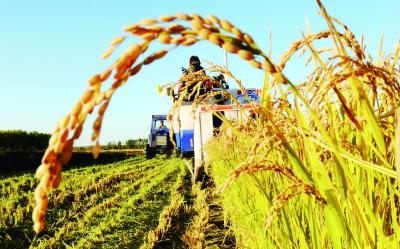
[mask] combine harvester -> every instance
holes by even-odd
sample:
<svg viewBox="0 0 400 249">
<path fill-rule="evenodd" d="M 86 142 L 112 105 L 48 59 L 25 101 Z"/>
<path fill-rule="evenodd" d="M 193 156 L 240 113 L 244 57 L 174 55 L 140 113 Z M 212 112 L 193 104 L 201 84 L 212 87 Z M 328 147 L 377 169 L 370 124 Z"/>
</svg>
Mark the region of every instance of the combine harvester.
<svg viewBox="0 0 400 249">
<path fill-rule="evenodd" d="M 209 163 L 204 148 L 208 141 L 219 132 L 218 128 L 222 125 L 222 120 L 218 117 L 221 116 L 228 120 L 233 120 L 241 122 L 245 122 L 250 118 L 255 118 L 255 109 L 258 108 L 261 98 L 260 96 L 261 92 L 259 89 L 246 89 L 246 94 L 238 89 L 229 89 L 228 85 L 224 81 L 223 88 L 212 88 L 208 91 L 217 95 L 208 100 L 207 104 L 199 105 L 194 108 L 193 100 L 183 101 L 179 108 L 172 113 L 172 119 L 171 126 L 173 131 L 173 135 L 176 145 L 176 149 L 180 152 L 182 156 L 191 158 L 191 162 L 187 164 L 192 176 L 192 181 L 201 180 L 202 172 L 208 173 L 208 167 Z M 213 78 L 223 80 L 221 77 L 215 77 Z M 175 94 L 170 90 L 170 96 Z M 180 96 L 171 96 L 175 99 Z"/>
<path fill-rule="evenodd" d="M 218 129 L 222 124 L 223 121 L 218 117 L 221 115 L 228 120 L 233 120 L 241 122 L 245 122 L 250 118 L 255 118 L 255 109 L 258 108 L 261 98 L 260 96 L 261 92 L 259 89 L 246 89 L 246 94 L 238 89 L 230 89 L 225 81 L 221 84 L 222 88 L 209 88 L 207 91 L 216 95 L 209 99 L 206 104 L 199 105 L 195 107 L 193 104 L 193 99 L 182 101 L 181 105 L 172 113 L 171 122 L 171 129 L 173 133 L 173 139 L 176 145 L 176 149 L 183 157 L 192 159 L 186 162 L 192 175 L 192 181 L 201 180 L 203 172 L 208 173 L 208 167 L 209 163 L 204 147 L 209 140 L 218 133 Z M 179 97 L 180 92 L 169 90 L 166 93 L 176 101 Z M 213 78 L 219 80 L 224 80 L 221 74 L 219 77 Z"/>
</svg>

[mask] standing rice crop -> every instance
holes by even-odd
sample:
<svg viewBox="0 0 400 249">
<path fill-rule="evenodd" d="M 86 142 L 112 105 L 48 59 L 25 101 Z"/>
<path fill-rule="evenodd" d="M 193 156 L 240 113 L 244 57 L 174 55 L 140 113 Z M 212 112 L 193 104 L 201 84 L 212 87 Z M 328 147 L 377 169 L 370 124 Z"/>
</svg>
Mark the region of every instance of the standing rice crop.
<svg viewBox="0 0 400 249">
<path fill-rule="evenodd" d="M 385 57 L 381 56 L 375 60 L 368 56 L 349 29 L 337 20 L 329 16 L 318 0 L 322 14 L 330 30 L 304 36 L 302 40 L 295 42 L 283 56 L 279 67 L 283 69 L 293 54 L 304 49 L 309 52 L 309 60 L 314 61 L 314 68 L 304 83 L 295 86 L 289 81 L 286 86 L 266 80 L 264 86 L 264 96 L 260 113 L 261 121 L 250 124 L 225 125 L 218 138 L 211 142 L 208 149 L 212 166 L 212 174 L 223 197 L 224 205 L 232 224 L 238 244 L 246 248 L 295 248 L 398 248 L 400 243 L 399 220 L 400 209 L 399 196 L 399 179 L 396 173 L 396 164 L 399 160 L 394 138 L 400 135 L 400 130 L 396 123 L 395 109 L 399 107 L 400 86 L 399 61 L 400 46 L 392 53 Z M 334 45 L 331 49 L 318 50 L 312 42 L 319 39 L 330 39 Z M 339 32 L 336 25 L 342 28 L 343 32 Z"/>
</svg>

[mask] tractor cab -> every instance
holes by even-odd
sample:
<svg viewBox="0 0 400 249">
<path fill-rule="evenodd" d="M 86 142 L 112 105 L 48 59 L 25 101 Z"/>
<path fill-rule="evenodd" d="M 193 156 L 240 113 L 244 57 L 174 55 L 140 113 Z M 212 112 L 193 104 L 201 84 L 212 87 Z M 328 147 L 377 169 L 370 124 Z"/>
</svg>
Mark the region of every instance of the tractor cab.
<svg viewBox="0 0 400 249">
<path fill-rule="evenodd" d="M 150 133 L 148 137 L 148 142 L 145 149 L 146 155 L 149 159 L 158 153 L 162 153 L 166 154 L 172 151 L 172 144 L 169 138 L 169 130 L 167 120 L 167 115 L 152 115 L 151 125 L 150 129 Z"/>
</svg>

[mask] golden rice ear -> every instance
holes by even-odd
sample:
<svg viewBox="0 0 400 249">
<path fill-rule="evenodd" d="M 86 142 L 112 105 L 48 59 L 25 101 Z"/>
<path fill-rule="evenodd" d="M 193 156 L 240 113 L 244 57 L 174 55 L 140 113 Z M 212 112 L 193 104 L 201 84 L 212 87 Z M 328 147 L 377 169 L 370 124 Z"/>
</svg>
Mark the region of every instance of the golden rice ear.
<svg viewBox="0 0 400 249">
<path fill-rule="evenodd" d="M 254 59 L 254 57 L 252 53 L 246 50 L 241 49 L 241 50 L 238 51 L 238 55 L 243 59 L 248 61 Z"/>
<path fill-rule="evenodd" d="M 166 32 L 162 32 L 158 37 L 159 41 L 164 44 L 170 44 L 172 39 L 171 33 L 164 31 Z"/>
<path fill-rule="evenodd" d="M 65 129 L 60 133 L 59 140 L 62 144 L 63 143 L 67 140 L 69 134 L 69 130 L 67 129 Z"/>
<path fill-rule="evenodd" d="M 61 167 L 61 165 L 63 165 L 67 164 L 70 160 L 72 156 L 73 150 L 73 144 L 74 138 L 70 138 L 72 139 L 67 140 L 61 153 L 60 160 L 59 160 L 60 162 L 61 164 L 56 164 L 58 165 L 55 167 Z"/>
<path fill-rule="evenodd" d="M 53 189 L 55 189 L 59 188 L 61 182 L 62 176 L 60 172 L 58 175 L 57 173 L 57 175 L 53 182 Z"/>
<path fill-rule="evenodd" d="M 98 111 L 99 116 L 103 116 L 108 106 L 109 102 L 110 101 L 105 101 L 100 107 Z"/>
<path fill-rule="evenodd" d="M 83 125 L 80 125 L 75 129 L 74 134 L 73 136 L 75 140 L 79 138 L 81 134 L 83 129 Z"/>
<path fill-rule="evenodd" d="M 198 41 L 195 39 L 188 39 L 181 44 L 181 45 L 186 46 L 190 46 L 196 43 Z"/>
<path fill-rule="evenodd" d="M 102 116 L 99 116 L 95 121 L 93 125 L 93 130 L 100 130 L 102 122 Z"/>
<path fill-rule="evenodd" d="M 203 27 L 204 23 L 204 22 L 199 19 L 196 18 L 192 20 L 191 23 L 193 29 L 197 31 L 201 30 L 204 26 Z"/>
<path fill-rule="evenodd" d="M 184 13 L 177 13 L 176 16 L 177 17 L 182 20 L 186 21 L 190 21 L 191 19 L 192 18 L 188 15 Z"/>
<path fill-rule="evenodd" d="M 139 64 L 135 66 L 135 67 L 131 69 L 129 73 L 130 73 L 130 76 L 132 76 L 138 73 L 140 70 L 142 66 L 142 63 Z"/>
<path fill-rule="evenodd" d="M 33 230 L 34 228 L 35 233 L 37 233 L 37 234 L 41 232 L 44 228 L 45 225 L 44 220 L 43 218 L 43 222 L 39 223 L 34 223 Z"/>
<path fill-rule="evenodd" d="M 168 52 L 168 50 L 161 50 L 157 51 L 154 55 L 155 59 L 158 60 L 164 57 Z"/>
<path fill-rule="evenodd" d="M 223 29 L 227 32 L 231 33 L 234 27 L 229 21 L 225 20 L 221 20 L 220 23 L 220 25 L 222 28 Z"/>
<path fill-rule="evenodd" d="M 244 34 L 243 37 L 244 40 L 249 44 L 253 44 L 254 42 L 253 38 L 248 34 Z"/>
<path fill-rule="evenodd" d="M 258 69 L 262 69 L 261 63 L 256 60 L 253 59 L 248 61 L 250 65 Z"/>
<path fill-rule="evenodd" d="M 241 30 L 240 30 L 236 27 L 235 26 L 232 30 L 232 32 L 236 37 L 237 38 L 241 40 L 244 39 L 244 35 Z"/>
<path fill-rule="evenodd" d="M 89 81 L 89 85 L 92 86 L 96 85 L 102 82 L 101 76 L 97 74 L 93 76 Z"/>
<path fill-rule="evenodd" d="M 239 48 L 232 43 L 233 42 L 227 41 L 223 44 L 222 48 L 231 53 L 237 53 L 239 50 Z"/>
<path fill-rule="evenodd" d="M 205 40 L 208 40 L 209 37 L 211 33 L 212 32 L 208 29 L 201 29 L 198 34 L 199 34 L 200 37 Z"/>
<path fill-rule="evenodd" d="M 37 169 L 35 173 L 36 178 L 41 179 L 45 173 L 46 173 L 48 169 L 47 170 L 48 165 L 44 164 L 41 164 Z"/>
<path fill-rule="evenodd" d="M 48 164 L 53 161 L 57 158 L 57 154 L 55 152 L 52 148 L 47 148 L 47 150 L 46 150 L 42 159 L 42 164 Z"/>
<path fill-rule="evenodd" d="M 159 22 L 155 19 L 144 19 L 138 23 L 140 24 L 138 25 L 144 26 L 148 26 L 153 25 Z"/>
<path fill-rule="evenodd" d="M 75 106 L 73 110 L 72 111 L 71 115 L 75 117 L 79 116 L 80 112 L 81 113 L 83 106 L 81 102 L 78 102 Z"/>
<path fill-rule="evenodd" d="M 186 39 L 185 37 L 179 37 L 177 38 L 173 38 L 175 39 L 171 40 L 171 43 L 176 45 L 180 45 L 187 40 Z"/>
<path fill-rule="evenodd" d="M 152 40 L 156 39 L 156 35 L 152 33 L 146 33 L 148 34 L 144 34 L 140 36 L 143 40 L 145 40 L 149 42 L 154 41 Z"/>
<path fill-rule="evenodd" d="M 278 82 L 283 84 L 287 84 L 288 82 L 287 78 L 279 71 L 278 72 L 273 74 L 274 79 Z"/>
<path fill-rule="evenodd" d="M 91 89 L 88 90 L 82 95 L 81 99 L 80 99 L 83 104 L 85 104 L 89 102 L 92 98 L 95 93 L 95 91 Z M 68 122 L 69 124 L 69 119 Z M 62 127 L 64 127 L 63 125 Z M 66 125 L 65 127 L 67 127 Z"/>
<path fill-rule="evenodd" d="M 158 19 L 162 22 L 171 22 L 175 20 L 177 18 L 174 16 L 163 16 Z"/>
<path fill-rule="evenodd" d="M 100 146 L 98 140 L 93 148 L 93 151 L 92 151 L 94 158 L 95 158 L 97 159 L 99 155 L 100 151 Z"/>
<path fill-rule="evenodd" d="M 72 118 L 72 119 L 70 123 L 69 129 L 71 129 L 71 130 L 76 128 L 76 127 L 79 123 L 79 118 L 75 116 L 73 117 Z"/>
<path fill-rule="evenodd" d="M 67 114 L 59 123 L 59 127 L 63 129 L 66 129 L 67 128 L 71 118 L 70 114 Z"/>
<path fill-rule="evenodd" d="M 116 46 L 122 43 L 126 38 L 126 36 L 120 36 L 116 38 L 111 41 L 110 46 Z"/>
<path fill-rule="evenodd" d="M 224 42 L 222 38 L 219 37 L 221 36 L 217 35 L 219 34 L 213 33 L 211 35 L 210 33 L 209 40 L 209 41 L 218 46 L 222 46 L 222 45 Z"/>
<path fill-rule="evenodd" d="M 170 32 L 172 34 L 179 34 L 187 29 L 183 26 L 178 24 L 172 24 L 172 25 L 168 27 L 166 31 Z"/>
<path fill-rule="evenodd" d="M 51 186 L 52 184 L 51 179 L 52 177 L 49 172 L 46 172 L 42 177 L 40 183 L 38 184 L 42 187 L 41 188 L 45 194 L 44 196 L 46 196 L 46 194 L 50 193 L 52 186 Z M 44 197 L 42 197 L 42 199 L 40 201 L 41 203 Z"/>
<path fill-rule="evenodd" d="M 114 51 L 115 51 L 115 47 L 111 47 L 107 49 L 101 56 L 102 59 L 106 59 L 111 56 Z"/>
<path fill-rule="evenodd" d="M 103 72 L 100 76 L 100 81 L 104 82 L 105 81 L 108 79 L 111 74 L 113 70 L 113 69 L 114 68 L 110 67 L 105 70 Z"/>
<path fill-rule="evenodd" d="M 128 32 L 132 32 L 134 30 L 139 27 L 139 24 L 131 24 L 133 25 L 128 25 L 123 28 L 124 31 Z"/>
<path fill-rule="evenodd" d="M 208 18 L 211 22 L 215 24 L 220 25 L 220 21 L 219 18 L 218 18 L 213 15 L 209 15 Z"/>
</svg>

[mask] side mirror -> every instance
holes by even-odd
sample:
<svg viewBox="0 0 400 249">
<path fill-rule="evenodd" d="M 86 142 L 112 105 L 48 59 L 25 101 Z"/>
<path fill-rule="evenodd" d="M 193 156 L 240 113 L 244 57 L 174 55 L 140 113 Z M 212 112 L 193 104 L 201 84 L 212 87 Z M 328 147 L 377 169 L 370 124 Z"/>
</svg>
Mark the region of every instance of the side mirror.
<svg viewBox="0 0 400 249">
<path fill-rule="evenodd" d="M 182 73 L 186 75 L 187 73 L 188 75 L 188 70 L 186 68 L 182 67 L 181 68 Z"/>
</svg>

